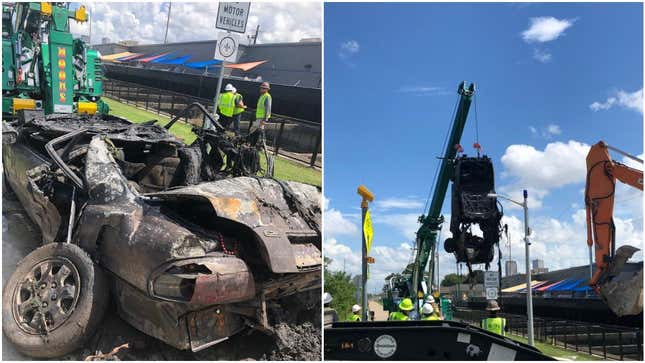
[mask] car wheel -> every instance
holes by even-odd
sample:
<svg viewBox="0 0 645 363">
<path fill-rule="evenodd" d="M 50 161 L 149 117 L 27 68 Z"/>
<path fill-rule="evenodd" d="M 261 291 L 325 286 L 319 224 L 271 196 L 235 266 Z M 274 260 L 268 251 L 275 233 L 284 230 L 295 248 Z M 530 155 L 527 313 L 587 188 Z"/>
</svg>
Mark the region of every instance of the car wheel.
<svg viewBox="0 0 645 363">
<path fill-rule="evenodd" d="M 33 251 L 20 262 L 4 287 L 2 306 L 2 326 L 5 335 L 21 353 L 38 358 L 50 358 L 59 357 L 78 349 L 92 336 L 103 317 L 108 300 L 108 290 L 103 272 L 80 247 L 69 243 L 49 243 Z"/>
<path fill-rule="evenodd" d="M 444 248 L 446 252 L 451 253 L 455 252 L 456 250 L 456 243 L 454 239 L 452 238 L 447 238 L 444 242 Z"/>
</svg>

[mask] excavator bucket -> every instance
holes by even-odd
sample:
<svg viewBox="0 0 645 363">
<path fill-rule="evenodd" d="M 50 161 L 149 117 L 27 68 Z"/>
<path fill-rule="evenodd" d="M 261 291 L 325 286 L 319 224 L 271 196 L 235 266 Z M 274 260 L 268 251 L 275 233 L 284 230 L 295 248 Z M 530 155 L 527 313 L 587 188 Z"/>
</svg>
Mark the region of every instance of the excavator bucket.
<svg viewBox="0 0 645 363">
<path fill-rule="evenodd" d="M 619 278 L 624 269 L 625 264 L 639 249 L 632 246 L 623 246 L 617 249 L 613 260 L 607 268 L 606 274 L 607 278 L 605 283 L 599 283 L 599 289 L 600 295 L 614 313 L 619 317 L 627 315 L 636 315 L 643 312 L 643 270 L 641 265 L 640 270 L 625 278 Z"/>
</svg>

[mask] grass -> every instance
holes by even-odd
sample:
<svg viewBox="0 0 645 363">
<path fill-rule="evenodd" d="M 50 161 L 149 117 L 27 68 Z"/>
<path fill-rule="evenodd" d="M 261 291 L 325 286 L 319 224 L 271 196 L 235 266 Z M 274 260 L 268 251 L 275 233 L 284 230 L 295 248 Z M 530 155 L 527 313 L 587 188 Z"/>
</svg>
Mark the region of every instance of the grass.
<svg viewBox="0 0 645 363">
<path fill-rule="evenodd" d="M 551 344 L 534 341 L 535 347 L 540 350 L 544 354 L 556 358 L 563 360 L 590 361 L 603 360 L 603 358 L 579 352 L 573 351 L 552 345 Z M 527 343 L 527 339 L 521 336 L 507 334 L 506 336 L 511 339 L 518 341 L 518 342 Z"/>
<path fill-rule="evenodd" d="M 322 184 L 321 172 L 309 167 L 305 167 L 292 161 L 279 157 L 275 159 L 274 170 L 274 176 L 276 179 L 302 182 L 318 186 Z M 262 168 L 266 171 L 266 159 L 262 151 L 260 154 L 260 163 Z"/>
<path fill-rule="evenodd" d="M 322 184 L 322 177 L 320 171 L 280 157 L 275 159 L 274 171 L 274 175 L 276 179 L 295 181 L 321 186 Z M 127 105 L 107 97 L 102 97 L 102 100 L 106 102 L 110 108 L 110 114 L 116 116 L 124 118 L 135 123 L 139 123 L 151 120 L 158 120 L 157 124 L 162 126 L 171 121 L 168 117 L 162 116 L 139 109 L 133 106 Z M 196 135 L 192 131 L 191 126 L 178 120 L 169 131 L 189 145 L 196 139 Z M 266 170 L 266 160 L 263 153 L 260 153 L 261 156 L 260 160 L 262 168 Z"/>
</svg>

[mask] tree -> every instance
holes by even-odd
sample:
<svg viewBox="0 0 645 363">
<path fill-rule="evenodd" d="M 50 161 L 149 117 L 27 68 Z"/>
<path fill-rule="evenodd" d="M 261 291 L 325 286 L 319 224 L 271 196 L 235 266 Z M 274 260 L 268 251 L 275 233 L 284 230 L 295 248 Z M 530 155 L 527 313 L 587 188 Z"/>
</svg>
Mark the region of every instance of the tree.
<svg viewBox="0 0 645 363">
<path fill-rule="evenodd" d="M 355 301 L 356 287 L 351 283 L 352 275 L 342 271 L 331 271 L 328 267 L 331 263 L 331 259 L 325 257 L 324 262 L 325 267 L 324 274 L 324 290 L 332 295 L 333 299 L 331 306 L 336 310 L 341 321 L 348 320 L 348 318 L 351 313 L 351 307 L 357 302 Z"/>
<path fill-rule="evenodd" d="M 459 283 L 463 283 L 465 277 L 452 273 L 444 276 L 443 280 L 441 282 L 441 286 L 445 287 L 457 285 Z"/>
<path fill-rule="evenodd" d="M 484 270 L 474 270 L 473 273 L 474 277 L 470 279 L 467 279 L 468 275 L 459 275 L 452 273 L 444 276 L 444 278 L 441 283 L 441 286 L 447 287 L 457 285 L 458 283 L 463 284 L 483 284 L 484 280 Z"/>
</svg>

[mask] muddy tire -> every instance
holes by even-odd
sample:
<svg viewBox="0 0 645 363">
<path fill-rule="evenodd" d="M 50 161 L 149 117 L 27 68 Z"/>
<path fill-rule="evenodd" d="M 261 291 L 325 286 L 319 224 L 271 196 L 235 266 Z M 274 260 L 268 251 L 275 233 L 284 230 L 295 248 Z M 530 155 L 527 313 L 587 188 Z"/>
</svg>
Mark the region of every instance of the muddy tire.
<svg viewBox="0 0 645 363">
<path fill-rule="evenodd" d="M 38 358 L 53 358 L 62 356 L 79 348 L 93 335 L 103 317 L 108 300 L 108 289 L 103 272 L 80 247 L 67 243 L 49 243 L 33 251 L 20 262 L 4 287 L 2 306 L 2 326 L 5 335 L 22 354 Z"/>
<path fill-rule="evenodd" d="M 454 239 L 452 238 L 447 238 L 444 242 L 444 250 L 448 253 L 452 253 L 456 251 L 456 243 Z"/>
</svg>

